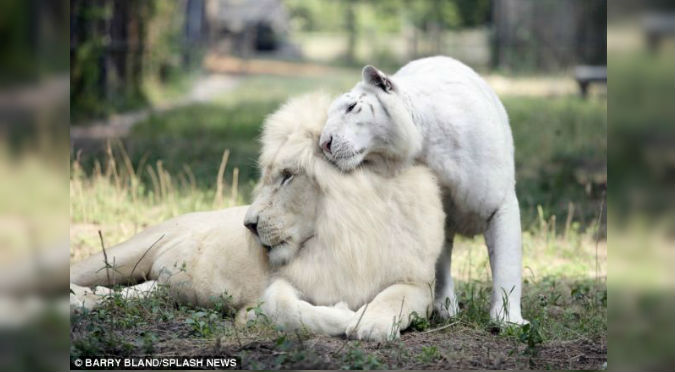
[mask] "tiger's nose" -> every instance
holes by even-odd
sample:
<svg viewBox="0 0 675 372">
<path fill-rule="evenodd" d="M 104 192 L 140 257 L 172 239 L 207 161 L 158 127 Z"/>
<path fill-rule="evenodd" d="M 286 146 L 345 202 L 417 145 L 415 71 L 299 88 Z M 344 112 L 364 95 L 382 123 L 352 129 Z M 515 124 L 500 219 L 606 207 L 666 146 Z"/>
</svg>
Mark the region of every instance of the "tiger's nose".
<svg viewBox="0 0 675 372">
<path fill-rule="evenodd" d="M 257 227 L 258 223 L 258 219 L 256 216 L 255 220 L 245 221 L 244 226 L 248 229 L 255 235 L 258 236 L 258 232 Z"/>
<path fill-rule="evenodd" d="M 332 137 L 331 135 L 329 138 L 321 143 L 321 147 L 325 152 L 330 154 L 331 153 Z"/>
</svg>

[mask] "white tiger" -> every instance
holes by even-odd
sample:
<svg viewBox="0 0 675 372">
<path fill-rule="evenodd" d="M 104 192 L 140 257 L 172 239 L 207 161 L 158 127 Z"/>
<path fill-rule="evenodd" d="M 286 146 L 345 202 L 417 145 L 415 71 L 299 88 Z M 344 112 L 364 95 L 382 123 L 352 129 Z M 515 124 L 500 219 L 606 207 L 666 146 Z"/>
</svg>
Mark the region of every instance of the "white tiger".
<svg viewBox="0 0 675 372">
<path fill-rule="evenodd" d="M 362 69 L 363 80 L 332 103 L 320 143 L 326 157 L 346 172 L 362 165 L 386 173 L 397 172 L 416 161 L 426 164 L 437 174 L 444 190 L 444 207 L 446 214 L 446 247 L 437 264 L 437 275 L 435 308 L 441 316 L 448 317 L 457 314 L 457 304 L 450 269 L 453 238 L 456 233 L 468 235 L 483 233 L 487 244 L 493 277 L 493 289 L 490 315 L 493 320 L 522 324 L 526 322 L 521 315 L 521 235 L 519 206 L 515 191 L 514 152 L 512 136 L 506 111 L 496 94 L 480 76 L 467 66 L 452 58 L 439 56 L 412 61 L 390 77 L 370 65 Z"/>
</svg>

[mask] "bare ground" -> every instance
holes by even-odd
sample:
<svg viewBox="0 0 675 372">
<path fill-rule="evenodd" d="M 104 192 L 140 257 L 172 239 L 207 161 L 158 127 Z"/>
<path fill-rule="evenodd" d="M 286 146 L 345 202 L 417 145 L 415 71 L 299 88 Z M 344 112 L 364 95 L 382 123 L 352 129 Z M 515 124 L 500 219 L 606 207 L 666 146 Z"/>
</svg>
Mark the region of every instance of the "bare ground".
<svg viewBox="0 0 675 372">
<path fill-rule="evenodd" d="M 516 341 L 500 338 L 489 331 L 476 331 L 458 326 L 443 331 L 427 333 L 423 332 L 408 332 L 398 341 L 383 344 L 324 337 L 315 337 L 305 340 L 295 339 L 295 351 L 279 351 L 275 342 L 263 342 L 255 341 L 241 345 L 229 345 L 232 353 L 246 352 L 246 358 L 243 362 L 243 368 L 265 369 L 270 368 L 295 369 L 340 369 L 358 367 L 380 369 L 429 369 L 433 370 L 456 369 L 600 369 L 606 360 L 606 340 L 591 341 L 582 339 L 572 342 L 551 342 L 541 345 L 536 355 L 531 356 L 526 353 L 526 346 Z M 301 349 L 310 350 L 309 356 L 294 360 L 293 355 Z M 289 356 L 279 365 L 279 356 Z M 424 350 L 431 345 L 436 348 L 431 351 Z"/>
<path fill-rule="evenodd" d="M 210 338 L 195 338 L 189 327 L 179 320 L 155 326 L 153 333 L 157 339 L 151 351 L 152 356 L 241 356 L 243 369 L 429 369 L 433 370 L 450 369 L 572 369 L 577 370 L 602 369 L 607 359 L 606 339 L 602 337 L 593 340 L 582 337 L 576 340 L 564 341 L 547 341 L 537 347 L 534 352 L 516 338 L 504 337 L 497 328 L 477 329 L 457 322 L 441 330 L 415 331 L 404 332 L 400 340 L 386 343 L 365 342 L 333 337 L 309 335 L 301 332 L 288 334 L 279 332 L 265 337 L 249 334 L 244 330 L 237 336 L 225 336 Z M 78 324 L 73 324 L 71 338 L 76 341 L 86 336 Z M 122 336 L 138 347 L 137 328 Z M 140 349 L 131 354 L 136 355 Z"/>
</svg>

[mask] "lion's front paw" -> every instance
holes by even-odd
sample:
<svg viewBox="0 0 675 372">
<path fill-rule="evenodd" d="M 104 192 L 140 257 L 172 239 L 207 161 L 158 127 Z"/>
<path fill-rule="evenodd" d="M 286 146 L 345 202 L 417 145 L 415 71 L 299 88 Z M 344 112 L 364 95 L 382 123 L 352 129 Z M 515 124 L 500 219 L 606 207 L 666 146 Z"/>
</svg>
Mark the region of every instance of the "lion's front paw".
<svg viewBox="0 0 675 372">
<path fill-rule="evenodd" d="M 346 335 L 351 338 L 355 338 L 360 340 L 375 341 L 380 342 L 393 340 L 400 337 L 400 330 L 394 319 L 385 315 L 371 314 L 370 315 L 366 312 L 362 318 L 360 310 L 353 317 L 346 330 Z"/>
</svg>

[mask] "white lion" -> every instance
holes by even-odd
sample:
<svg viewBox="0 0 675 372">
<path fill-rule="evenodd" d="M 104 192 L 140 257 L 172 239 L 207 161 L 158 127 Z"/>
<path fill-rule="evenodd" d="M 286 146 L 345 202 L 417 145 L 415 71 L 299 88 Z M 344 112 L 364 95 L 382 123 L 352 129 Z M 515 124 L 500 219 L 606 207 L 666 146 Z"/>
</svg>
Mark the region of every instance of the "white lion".
<svg viewBox="0 0 675 372">
<path fill-rule="evenodd" d="M 466 65 L 449 57 L 434 57 L 412 61 L 390 77 L 370 65 L 363 69 L 363 79 L 350 91 L 336 99 L 331 106 L 326 124 L 320 139 L 320 145 L 328 159 L 347 172 L 361 165 L 387 173 L 399 171 L 416 160 L 427 165 L 436 173 L 443 188 L 446 215 L 446 247 L 437 264 L 437 275 L 435 308 L 443 318 L 456 315 L 457 305 L 450 269 L 452 244 L 455 233 L 470 235 L 484 232 L 493 276 L 491 319 L 523 324 L 520 305 L 521 289 L 521 234 L 519 208 L 515 188 L 513 140 L 506 111 L 495 93 L 482 78 Z"/>
<path fill-rule="evenodd" d="M 316 332 L 333 335 L 347 334 L 361 339 L 380 340 L 396 337 L 408 326 L 414 312 L 421 317 L 428 316 L 433 300 L 434 266 L 443 245 L 443 215 L 439 189 L 433 175 L 425 167 L 411 167 L 394 177 L 386 177 L 365 169 L 345 174 L 325 159 L 317 144 L 331 99 L 323 94 L 313 94 L 292 100 L 266 120 L 262 140 L 263 148 L 259 163 L 262 173 L 255 200 L 248 210 L 244 207 L 184 215 L 144 231 L 130 240 L 108 250 L 108 263 L 116 262 L 114 270 L 102 270 L 104 254 L 98 254 L 74 266 L 71 271 L 76 303 L 97 300 L 81 286 L 91 287 L 108 283 L 108 275 L 115 276 L 117 283 L 151 280 L 166 284 L 185 301 L 206 305 L 225 291 L 229 294 L 241 317 L 246 307 L 256 304 L 262 298 L 262 310 L 274 321 L 288 328 L 305 327 Z M 135 287 L 129 287 L 123 295 L 135 295 Z M 154 284 L 140 284 L 142 291 Z"/>
</svg>

